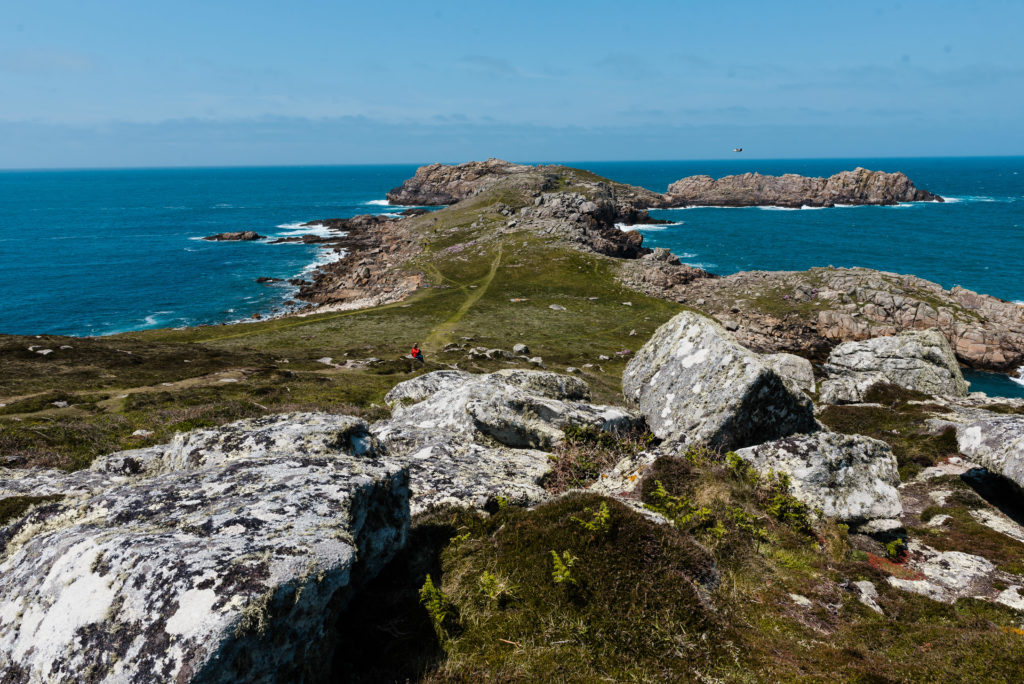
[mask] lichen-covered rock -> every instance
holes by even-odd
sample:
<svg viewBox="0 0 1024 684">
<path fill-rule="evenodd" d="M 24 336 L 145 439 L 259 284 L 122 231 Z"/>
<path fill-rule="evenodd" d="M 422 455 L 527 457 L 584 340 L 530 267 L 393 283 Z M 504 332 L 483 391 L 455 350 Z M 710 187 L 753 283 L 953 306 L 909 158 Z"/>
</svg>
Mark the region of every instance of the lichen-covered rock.
<svg viewBox="0 0 1024 684">
<path fill-rule="evenodd" d="M 5 682 L 80 681 L 111 682 L 264 682 L 293 681 L 330 664 L 331 644 L 325 634 L 355 585 L 374 576 L 404 542 L 409 522 L 407 470 L 371 458 L 342 453 L 308 455 L 282 449 L 260 455 L 247 455 L 199 468 L 135 478 L 102 491 L 40 505 L 0 529 L 0 668 Z"/>
<path fill-rule="evenodd" d="M 824 367 L 830 378 L 821 384 L 821 401 L 828 403 L 850 403 L 862 401 L 864 392 L 876 383 L 884 382 L 931 395 L 967 396 L 970 387 L 963 377 L 951 347 L 942 333 L 935 329 L 902 332 L 897 335 L 844 343 L 833 350 Z"/>
<path fill-rule="evenodd" d="M 407 404 L 389 420 L 375 424 L 371 430 L 390 459 L 408 465 L 411 473 L 413 514 L 435 504 L 457 504 L 484 508 L 499 498 L 528 505 L 548 498 L 540 482 L 552 465 L 548 450 L 564 438 L 563 429 L 569 425 L 587 425 L 610 431 L 628 429 L 640 423 L 636 417 L 622 408 L 592 405 L 578 400 L 589 396 L 589 389 L 581 379 L 543 371 L 506 370 L 486 375 L 430 378 L 433 373 L 396 386 L 389 397 L 423 397 L 422 387 L 439 388 L 416 403 Z"/>
<path fill-rule="evenodd" d="M 788 353 L 776 353 L 761 356 L 762 361 L 783 378 L 790 381 L 802 391 L 810 393 L 815 392 L 816 384 L 812 364 L 808 359 Z"/>
<path fill-rule="evenodd" d="M 425 374 L 398 384 L 385 395 L 385 402 L 391 409 L 393 415 L 398 415 L 406 406 L 420 402 L 441 391 L 462 385 L 472 375 L 468 372 L 456 370 L 441 370 Z"/>
<path fill-rule="evenodd" d="M 965 456 L 983 466 L 990 471 L 1010 480 L 1020 487 L 1024 487 L 1024 416 L 1014 415 L 993 415 L 992 417 L 956 426 L 958 447 Z"/>
<path fill-rule="evenodd" d="M 10 497 L 21 496 L 41 497 L 57 494 L 75 496 L 101 491 L 124 482 L 127 479 L 115 473 L 95 472 L 87 470 L 70 473 L 56 469 L 32 468 L 0 468 L 0 500 Z"/>
<path fill-rule="evenodd" d="M 727 331 L 709 318 L 693 312 L 682 312 L 659 328 L 628 364 L 623 377 L 623 390 L 628 399 L 638 404 L 654 434 L 663 439 L 688 443 L 704 443 L 724 449 L 735 449 L 798 433 L 814 432 L 817 428 L 811 401 L 761 360 L 759 356 L 739 345 Z"/>
<path fill-rule="evenodd" d="M 934 600 L 949 603 L 965 597 L 992 598 L 992 576 L 996 569 L 994 564 L 981 556 L 954 551 L 940 552 L 912 540 L 907 545 L 910 560 L 906 563 L 907 568 L 917 573 L 919 578 L 907 579 L 891 576 L 886 579 L 892 586 L 929 597 Z"/>
<path fill-rule="evenodd" d="M 882 441 L 859 435 L 849 435 L 823 431 L 812 434 L 793 436 L 737 451 L 738 455 L 753 464 L 759 472 L 782 472 L 790 477 L 793 496 L 815 508 L 820 508 L 825 516 L 853 524 L 861 524 L 872 520 L 900 518 L 903 511 L 897 488 L 900 482 L 896 459 L 888 445 Z"/>
<path fill-rule="evenodd" d="M 290 454 L 308 456 L 343 453 L 359 456 L 375 454 L 376 446 L 365 421 L 350 416 L 315 412 L 297 412 L 269 415 L 238 421 L 214 428 L 177 433 L 169 444 L 118 452 L 96 459 L 90 467 L 90 471 L 116 476 L 150 475 L 217 464 L 236 458 Z"/>
</svg>

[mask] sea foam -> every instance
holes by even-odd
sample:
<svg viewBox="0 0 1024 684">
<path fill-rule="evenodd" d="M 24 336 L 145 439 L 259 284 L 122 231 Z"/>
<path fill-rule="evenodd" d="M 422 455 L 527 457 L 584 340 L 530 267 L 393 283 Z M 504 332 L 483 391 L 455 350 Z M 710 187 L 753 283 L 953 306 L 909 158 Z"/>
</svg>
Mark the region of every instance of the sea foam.
<svg viewBox="0 0 1024 684">
<path fill-rule="evenodd" d="M 315 235 L 319 237 L 343 237 L 346 233 L 334 230 L 325 225 L 317 223 L 306 225 L 302 223 L 286 223 L 275 226 L 282 231 L 275 237 L 290 237 L 306 235 Z"/>
<path fill-rule="evenodd" d="M 615 227 L 625 232 L 641 230 L 652 231 L 663 230 L 667 228 L 684 225 L 685 221 L 680 221 L 664 224 L 634 224 L 616 223 Z"/>
</svg>

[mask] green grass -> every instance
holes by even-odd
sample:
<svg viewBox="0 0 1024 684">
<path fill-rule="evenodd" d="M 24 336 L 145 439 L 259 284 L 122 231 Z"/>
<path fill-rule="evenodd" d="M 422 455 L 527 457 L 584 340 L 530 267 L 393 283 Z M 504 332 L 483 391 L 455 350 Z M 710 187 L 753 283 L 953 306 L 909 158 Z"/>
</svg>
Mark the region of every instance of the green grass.
<svg viewBox="0 0 1024 684">
<path fill-rule="evenodd" d="M 518 186 L 497 189 L 415 220 L 424 237 L 423 251 L 405 268 L 422 271 L 431 285 L 396 303 L 371 309 L 177 330 L 154 330 L 97 338 L 1 336 L 0 411 L 0 447 L 34 465 L 82 468 L 99 454 L 167 440 L 175 431 L 216 425 L 236 419 L 286 410 L 328 410 L 380 418 L 383 395 L 395 384 L 420 372 L 404 360 L 413 341 L 422 344 L 429 370 L 454 366 L 478 373 L 527 364 L 519 361 L 468 360 L 465 350 L 442 352 L 447 343 L 507 349 L 522 341 L 554 371 L 594 364 L 583 372 L 597 402 L 621 403 L 620 378 L 630 354 L 660 325 L 684 307 L 645 296 L 617 284 L 615 260 L 558 247 L 529 232 L 501 233 L 507 218 L 496 214 L 497 204 L 520 206 L 529 202 L 529 192 Z M 341 372 L 316 361 L 328 356 L 338 365 L 371 357 L 385 363 Z M 32 344 L 55 350 L 45 357 L 27 350 Z M 151 438 L 131 437 L 135 430 L 153 431 Z M 52 401 L 69 401 L 69 408 L 54 408 Z M 564 311 L 551 310 L 552 303 L 565 307 Z M 445 248 L 471 243 L 455 251 Z"/>
</svg>

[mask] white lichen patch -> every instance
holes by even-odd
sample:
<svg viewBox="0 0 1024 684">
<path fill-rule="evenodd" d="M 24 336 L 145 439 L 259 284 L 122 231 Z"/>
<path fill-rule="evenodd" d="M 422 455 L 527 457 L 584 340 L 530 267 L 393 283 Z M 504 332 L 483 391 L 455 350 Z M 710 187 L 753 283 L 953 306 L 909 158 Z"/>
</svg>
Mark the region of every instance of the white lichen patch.
<svg viewBox="0 0 1024 684">
<path fill-rule="evenodd" d="M 166 633 L 177 635 L 188 634 L 197 631 L 207 623 L 212 622 L 215 617 L 213 607 L 219 598 L 212 589 L 189 589 L 178 600 L 179 608 L 167 621 L 165 628 Z"/>
</svg>

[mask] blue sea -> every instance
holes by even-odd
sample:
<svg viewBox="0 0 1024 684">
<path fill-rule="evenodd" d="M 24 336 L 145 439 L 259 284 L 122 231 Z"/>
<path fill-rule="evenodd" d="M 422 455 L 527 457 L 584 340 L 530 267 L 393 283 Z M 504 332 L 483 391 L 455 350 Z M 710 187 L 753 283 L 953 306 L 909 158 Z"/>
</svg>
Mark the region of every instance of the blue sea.
<svg viewBox="0 0 1024 684">
<path fill-rule="evenodd" d="M 318 219 L 393 212 L 383 195 L 415 172 L 416 165 L 319 167 L 166 169 L 0 172 L 0 333 L 100 335 L 132 330 L 230 322 L 282 311 L 296 289 L 286 283 L 258 284 L 256 277 L 293 278 L 308 274 L 326 256 L 312 245 L 259 242 L 205 242 L 200 237 L 227 231 L 254 230 L 271 238 L 303 234 L 300 224 Z M 1024 301 L 1024 280 L 1019 273 L 1024 254 L 1024 157 L 908 159 L 752 160 L 739 156 L 726 161 L 676 162 L 572 162 L 603 176 L 663 192 L 671 182 L 694 173 L 719 176 L 749 172 L 825 176 L 858 166 L 906 173 L 919 186 L 945 197 L 948 202 L 879 207 L 841 207 L 825 209 L 697 208 L 651 212 L 670 225 L 641 228 L 648 246 L 666 246 L 686 261 L 722 275 L 748 269 L 801 270 L 814 266 L 862 266 L 920 276 L 949 287 L 957 285 L 1013 301 Z M 1001 376 L 972 374 L 973 388 L 995 394 L 1024 396 L 1024 388 Z"/>
</svg>

